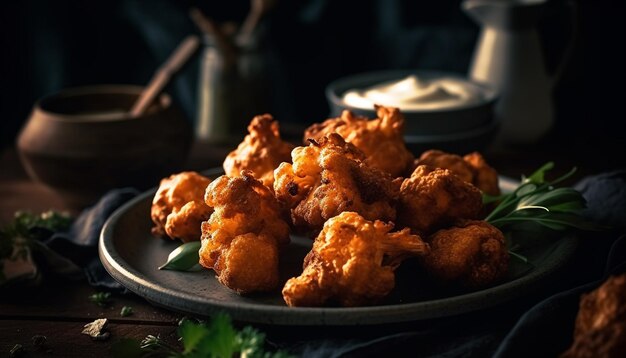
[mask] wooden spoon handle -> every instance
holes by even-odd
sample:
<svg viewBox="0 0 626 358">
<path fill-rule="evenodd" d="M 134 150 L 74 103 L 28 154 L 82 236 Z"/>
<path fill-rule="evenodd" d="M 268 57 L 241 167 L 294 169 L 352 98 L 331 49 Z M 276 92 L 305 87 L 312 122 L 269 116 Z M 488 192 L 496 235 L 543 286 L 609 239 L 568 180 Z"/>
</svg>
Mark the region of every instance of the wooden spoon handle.
<svg viewBox="0 0 626 358">
<path fill-rule="evenodd" d="M 184 41 L 179 45 L 173 53 L 154 75 L 148 85 L 134 104 L 130 112 L 133 117 L 138 117 L 147 109 L 152 102 L 161 92 L 168 83 L 174 73 L 176 73 L 188 60 L 197 49 L 199 45 L 199 38 L 195 35 L 191 35 L 186 37 Z"/>
<path fill-rule="evenodd" d="M 276 1 L 274 0 L 251 0 L 251 8 L 240 29 L 240 33 L 242 37 L 246 38 L 250 38 L 261 19 L 264 15 L 266 13 L 275 5 Z"/>
<path fill-rule="evenodd" d="M 217 47 L 222 53 L 228 65 L 232 65 L 235 61 L 236 57 L 236 49 L 228 37 L 216 23 L 211 19 L 207 17 L 197 8 L 192 8 L 189 13 L 190 18 L 203 33 L 213 36 Z"/>
</svg>

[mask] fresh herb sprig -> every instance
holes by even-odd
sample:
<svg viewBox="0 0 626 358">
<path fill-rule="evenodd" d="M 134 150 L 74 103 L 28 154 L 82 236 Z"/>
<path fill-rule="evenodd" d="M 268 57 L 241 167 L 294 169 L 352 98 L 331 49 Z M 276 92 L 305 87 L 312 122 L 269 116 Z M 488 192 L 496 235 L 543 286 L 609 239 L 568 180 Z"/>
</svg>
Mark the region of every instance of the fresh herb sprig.
<svg viewBox="0 0 626 358">
<path fill-rule="evenodd" d="M 14 247 L 31 247 L 31 240 L 38 240 L 43 238 L 53 232 L 66 230 L 70 225 L 73 219 L 66 213 L 61 213 L 53 211 L 48 211 L 37 215 L 27 212 L 17 211 L 13 221 L 0 229 L 0 258 L 6 258 L 12 255 L 14 251 Z"/>
<path fill-rule="evenodd" d="M 572 176 L 576 172 L 576 167 L 557 179 L 550 181 L 545 180 L 545 173 L 554 168 L 554 162 L 548 162 L 528 177 L 523 177 L 521 183 L 517 189 L 512 192 L 496 197 L 485 196 L 483 202 L 487 203 L 499 202 L 495 209 L 484 219 L 501 230 L 522 223 L 534 223 L 553 230 L 565 230 L 569 228 L 588 230 L 594 230 L 598 227 L 583 219 L 580 213 L 585 208 L 586 202 L 583 196 L 577 191 L 571 188 L 557 188 L 556 186 Z"/>
<path fill-rule="evenodd" d="M 70 225 L 72 221 L 72 217 L 66 213 L 61 213 L 51 210 L 42 213 L 38 215 L 27 212 L 19 211 L 15 213 L 13 222 L 0 229 L 0 238 L 5 239 L 25 238 L 30 240 L 39 239 L 52 232 L 66 230 Z"/>
<path fill-rule="evenodd" d="M 291 356 L 283 351 L 270 352 L 265 350 L 266 339 L 265 334 L 249 326 L 239 330 L 234 327 L 229 316 L 225 314 L 218 314 L 209 323 L 196 322 L 187 318 L 181 322 L 177 331 L 179 337 L 182 342 L 182 347 L 178 347 L 168 343 L 157 336 L 150 335 L 140 342 L 136 340 L 124 340 L 117 343 L 113 349 L 114 356 L 133 357 L 167 357 L 190 358 L 203 357 L 226 358 L 238 357 L 259 358 L 285 358 Z"/>
<path fill-rule="evenodd" d="M 37 215 L 27 212 L 19 211 L 15 213 L 14 220 L 8 224 L 0 228 L 0 285 L 5 283 L 10 279 L 5 276 L 4 268 L 5 260 L 13 260 L 18 259 L 25 260 L 29 259 L 32 251 L 38 250 L 41 243 L 38 241 L 50 236 L 54 232 L 67 230 L 70 226 L 73 219 L 69 214 L 52 211 L 47 211 Z"/>
</svg>

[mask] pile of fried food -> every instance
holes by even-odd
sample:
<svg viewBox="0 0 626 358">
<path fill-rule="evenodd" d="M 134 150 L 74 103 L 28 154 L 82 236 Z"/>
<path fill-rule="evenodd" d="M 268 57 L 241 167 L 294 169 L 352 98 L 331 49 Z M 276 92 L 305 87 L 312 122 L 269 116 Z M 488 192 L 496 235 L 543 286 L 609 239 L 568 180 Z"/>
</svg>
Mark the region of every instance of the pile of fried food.
<svg viewBox="0 0 626 358">
<path fill-rule="evenodd" d="M 580 300 L 578 313 L 576 318 L 572 344 L 570 348 L 561 354 L 560 358 L 593 357 L 623 357 L 626 353 L 626 273 L 609 277 L 603 284 L 591 292 L 583 294 Z"/>
<path fill-rule="evenodd" d="M 311 126 L 304 132 L 304 145 L 296 147 L 281 139 L 277 122 L 268 114 L 255 117 L 248 127 L 249 133 L 238 147 L 226 157 L 223 166 L 226 174 L 213 180 L 194 172 L 183 172 L 162 180 L 152 204 L 153 235 L 186 241 L 201 240 L 200 265 L 214 271 L 220 283 L 241 294 L 274 291 L 282 285 L 282 295 L 288 306 L 359 306 L 376 304 L 385 298 L 395 286 L 395 271 L 406 258 L 417 258 L 424 272 L 441 285 L 469 289 L 484 288 L 498 282 L 507 273 L 509 257 L 503 234 L 496 228 L 478 218 L 484 216 L 482 194 L 499 195 L 498 175 L 476 151 L 463 157 L 436 150 L 425 151 L 417 160 L 406 147 L 403 138 L 404 118 L 397 108 L 376 106 L 377 118 L 371 119 L 345 111 L 339 116 Z M 279 261 L 290 241 L 290 232 L 309 236 L 314 240 L 312 248 L 304 260 L 302 273 L 282 283 L 279 278 Z"/>
</svg>

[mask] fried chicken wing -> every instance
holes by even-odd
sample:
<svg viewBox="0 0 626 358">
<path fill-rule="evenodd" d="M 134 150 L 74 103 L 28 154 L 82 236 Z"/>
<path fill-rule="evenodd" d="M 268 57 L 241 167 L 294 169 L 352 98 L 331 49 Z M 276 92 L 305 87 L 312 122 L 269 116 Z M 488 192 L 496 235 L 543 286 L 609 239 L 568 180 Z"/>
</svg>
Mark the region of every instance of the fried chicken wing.
<svg viewBox="0 0 626 358">
<path fill-rule="evenodd" d="M 576 319 L 574 333 L 574 341 L 569 349 L 561 355 L 561 358 L 588 357 L 623 357 L 626 352 L 626 273 L 616 276 L 612 276 L 594 291 L 582 295 L 580 301 L 580 308 Z"/>
<path fill-rule="evenodd" d="M 471 183 L 485 193 L 491 195 L 496 196 L 500 194 L 500 190 L 498 184 L 498 173 L 490 166 L 489 166 L 480 153 L 476 152 L 468 154 L 463 157 L 437 150 L 428 150 L 422 154 L 418 160 L 416 161 L 418 165 L 427 165 L 439 168 L 448 169 L 466 182 Z"/>
<path fill-rule="evenodd" d="M 415 169 L 410 178 L 406 178 L 402 183 L 398 208 L 398 224 L 402 227 L 409 227 L 415 232 L 425 235 L 451 224 L 459 219 L 477 219 L 482 209 L 482 199 L 481 192 L 471 184 L 464 181 L 449 170 L 421 165 Z"/>
<path fill-rule="evenodd" d="M 204 193 L 207 187 L 211 183 L 211 179 L 203 176 L 196 172 L 182 172 L 163 179 L 153 199 L 151 209 L 151 219 L 155 225 L 151 230 L 154 235 L 162 237 L 168 237 L 174 239 L 179 239 L 185 242 L 200 240 L 201 232 L 201 223 L 209 218 L 213 210 L 204 203 Z"/>
<path fill-rule="evenodd" d="M 282 140 L 279 133 L 279 124 L 269 114 L 265 114 L 254 117 L 248 127 L 249 133 L 239 145 L 237 149 L 228 154 L 224 162 L 223 167 L 226 175 L 233 177 L 239 175 L 242 170 L 249 170 L 268 187 L 272 189 L 274 178 L 273 173 L 280 163 L 291 161 L 290 153 L 295 146 Z"/>
<path fill-rule="evenodd" d="M 404 131 L 404 119 L 398 108 L 379 106 L 375 106 L 378 118 L 370 120 L 365 117 L 357 116 L 349 111 L 343 111 L 341 117 L 328 119 L 322 123 L 314 124 L 307 129 L 304 136 L 305 141 L 310 138 L 318 140 L 330 133 L 338 133 L 347 141 L 353 144 L 365 154 L 364 162 L 370 166 L 388 173 L 394 177 L 402 176 L 411 165 L 414 157 L 406 148 L 403 137 Z"/>
<path fill-rule="evenodd" d="M 202 245 L 199 252 L 201 265 L 215 271 L 219 282 L 241 294 L 262 291 L 270 291 L 276 288 L 279 282 L 278 261 L 279 250 L 289 243 L 289 226 L 282 218 L 279 204 L 270 190 L 254 177 L 250 171 L 242 171 L 238 177 L 221 176 L 212 182 L 206 190 L 205 202 L 215 210 L 208 221 L 202 222 Z"/>
<path fill-rule="evenodd" d="M 282 163 L 275 172 L 274 192 L 277 198 L 291 209 L 291 215 L 294 226 L 300 230 L 316 232 L 321 229 L 325 221 L 345 211 L 355 211 L 370 221 L 376 219 L 391 221 L 395 219 L 395 202 L 398 196 L 400 180 L 394 180 L 386 173 L 369 167 L 362 162 L 363 154 L 353 145 L 347 142 L 338 134 L 332 133 L 318 141 L 312 140 L 309 146 L 295 148 L 292 153 L 293 164 Z"/>
<path fill-rule="evenodd" d="M 327 221 L 313 245 L 312 249 L 305 259 L 302 274 L 287 281 L 282 291 L 285 302 L 290 306 L 320 306 L 330 303 L 337 303 L 342 306 L 357 306 L 375 304 L 387 295 L 395 285 L 395 270 L 406 257 L 426 255 L 429 247 L 417 235 L 411 235 L 408 229 L 392 233 L 393 224 L 387 224 L 380 221 L 368 221 L 355 212 L 344 212 Z"/>
<path fill-rule="evenodd" d="M 423 258 L 424 267 L 433 278 L 444 285 L 453 286 L 470 289 L 476 289 L 490 286 L 504 277 L 508 268 L 509 256 L 504 237 L 500 230 L 484 221 L 470 220 L 464 220 L 456 223 L 454 227 L 440 230 L 430 236 L 427 240 L 431 247 L 430 253 Z"/>
</svg>

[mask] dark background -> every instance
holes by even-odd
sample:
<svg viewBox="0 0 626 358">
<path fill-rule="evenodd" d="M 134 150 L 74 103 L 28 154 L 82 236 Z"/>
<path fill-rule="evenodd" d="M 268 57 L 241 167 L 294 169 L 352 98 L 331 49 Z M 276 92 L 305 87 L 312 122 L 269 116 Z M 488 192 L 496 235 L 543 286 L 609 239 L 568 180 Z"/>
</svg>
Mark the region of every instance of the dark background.
<svg viewBox="0 0 626 358">
<path fill-rule="evenodd" d="M 190 6 L 197 6 L 217 21 L 243 21 L 249 9 L 249 1 L 186 1 L 168 0 L 137 1 L 127 0 L 88 1 L 68 0 L 45 1 L 29 0 L 2 4 L 0 18 L 2 58 L 0 122 L 0 148 L 12 145 L 35 100 L 59 89 L 87 84 L 114 83 L 145 84 L 158 66 L 186 34 L 198 31 L 186 15 Z M 306 124 L 325 119 L 329 115 L 323 89 L 330 81 L 348 74 L 381 69 L 436 69 L 466 73 L 476 41 L 479 28 L 460 9 L 460 1 L 365 0 L 361 1 L 320 0 L 294 1 L 282 0 L 263 21 L 273 76 L 267 88 L 273 94 L 272 112 L 279 121 Z M 546 141 L 561 143 L 565 146 L 587 146 L 599 154 L 606 146 L 607 156 L 622 157 L 625 148 L 624 7 L 622 1 L 603 1 L 577 0 L 578 33 L 573 56 L 555 90 L 556 124 Z M 555 69 L 572 34 L 569 6 L 562 0 L 551 0 L 539 25 L 548 70 Z M 197 56 L 168 88 L 192 122 L 195 116 L 198 60 Z"/>
</svg>

